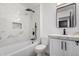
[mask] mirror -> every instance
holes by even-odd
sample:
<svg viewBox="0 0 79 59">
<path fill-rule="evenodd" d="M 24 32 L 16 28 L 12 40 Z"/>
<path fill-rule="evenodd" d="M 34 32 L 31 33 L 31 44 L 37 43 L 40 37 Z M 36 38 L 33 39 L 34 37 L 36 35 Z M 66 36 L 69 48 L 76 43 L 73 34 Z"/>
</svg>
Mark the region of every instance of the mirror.
<svg viewBox="0 0 79 59">
<path fill-rule="evenodd" d="M 56 26 L 59 28 L 69 28 L 76 27 L 76 3 L 71 3 L 73 4 L 65 4 L 57 6 L 56 13 Z"/>
</svg>

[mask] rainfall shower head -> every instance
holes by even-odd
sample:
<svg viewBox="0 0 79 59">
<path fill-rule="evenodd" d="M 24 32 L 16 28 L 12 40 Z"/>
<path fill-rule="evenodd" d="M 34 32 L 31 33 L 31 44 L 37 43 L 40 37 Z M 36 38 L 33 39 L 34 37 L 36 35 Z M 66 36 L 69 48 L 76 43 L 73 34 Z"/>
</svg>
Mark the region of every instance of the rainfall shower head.
<svg viewBox="0 0 79 59">
<path fill-rule="evenodd" d="M 35 11 L 29 8 L 27 8 L 26 11 L 30 11 L 34 13 L 35 13 Z"/>
</svg>

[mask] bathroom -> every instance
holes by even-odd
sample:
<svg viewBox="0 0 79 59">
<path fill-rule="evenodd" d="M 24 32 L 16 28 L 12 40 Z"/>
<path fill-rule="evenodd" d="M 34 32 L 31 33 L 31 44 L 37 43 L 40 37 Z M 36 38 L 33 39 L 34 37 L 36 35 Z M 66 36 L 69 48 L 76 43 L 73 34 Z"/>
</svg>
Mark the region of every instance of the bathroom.
<svg viewBox="0 0 79 59">
<path fill-rule="evenodd" d="M 78 38 L 79 32 L 79 26 L 78 19 L 79 17 L 77 16 L 79 13 L 78 8 L 79 10 L 79 3 L 63 3 L 59 5 L 56 3 L 0 3 L 0 56 L 66 56 L 64 55 L 68 54 L 68 56 L 77 55 L 79 56 L 79 53 L 71 52 L 79 49 L 78 43 L 79 45 L 79 40 L 78 42 L 79 36 Z M 76 19 L 73 19 L 75 22 L 73 27 L 63 28 L 65 27 L 61 28 L 57 27 L 58 26 L 57 21 L 58 23 L 57 18 L 57 8 L 64 6 L 67 6 L 66 5 L 71 7 L 71 8 L 67 10 L 75 10 L 73 11 L 74 15 L 74 18 Z M 52 45 L 57 46 L 53 44 L 56 44 L 59 42 L 58 41 L 61 41 L 61 43 L 62 44 L 56 45 L 58 46 L 57 49 L 58 47 L 57 51 L 58 51 L 56 54 L 54 47 L 52 47 L 54 46 Z M 59 45 L 63 45 L 60 47 L 64 49 L 63 50 L 69 49 L 69 51 L 63 53 L 59 48 L 60 48 Z M 67 48 L 67 43 L 73 48 L 75 49 L 73 50 L 70 49 L 72 48 Z M 57 41 L 57 43 L 53 42 L 54 39 L 58 39 Z M 65 41 L 62 41 L 59 39 L 61 38 L 62 40 L 65 39 Z M 76 50 L 73 46 L 77 47 Z M 68 13 L 69 17 L 71 15 L 66 11 Z M 66 42 L 66 39 L 67 39 L 68 42 Z M 63 35 L 63 33 L 65 34 L 67 35 Z M 71 6 L 74 5 L 76 6 Z M 65 13 L 64 15 L 66 15 Z"/>
</svg>

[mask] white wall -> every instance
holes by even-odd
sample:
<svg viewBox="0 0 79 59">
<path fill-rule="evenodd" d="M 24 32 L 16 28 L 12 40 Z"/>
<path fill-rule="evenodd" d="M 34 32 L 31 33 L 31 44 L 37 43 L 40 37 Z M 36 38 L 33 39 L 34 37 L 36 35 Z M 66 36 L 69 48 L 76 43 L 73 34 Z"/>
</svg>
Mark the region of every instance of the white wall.
<svg viewBox="0 0 79 59">
<path fill-rule="evenodd" d="M 1 41 L 0 39 L 0 44 L 5 44 L 15 42 L 22 40 L 24 40 L 31 39 L 29 37 L 31 33 L 30 34 L 31 30 L 31 14 L 25 11 L 26 8 L 28 8 L 23 6 L 23 5 L 16 3 L 10 3 L 12 4 L 6 3 L 0 3 L 0 35 Z M 22 29 L 15 29 L 11 26 L 13 26 L 12 23 L 13 22 L 17 22 L 22 23 Z M 18 20 L 19 19 L 21 20 Z"/>
<path fill-rule="evenodd" d="M 59 33 L 59 32 L 56 27 L 56 3 L 43 3 L 45 4 L 41 4 L 40 7 L 40 36 L 42 40 L 42 43 L 47 44 L 47 43 L 48 39 L 47 41 L 48 37 L 48 34 L 54 34 Z"/>
</svg>

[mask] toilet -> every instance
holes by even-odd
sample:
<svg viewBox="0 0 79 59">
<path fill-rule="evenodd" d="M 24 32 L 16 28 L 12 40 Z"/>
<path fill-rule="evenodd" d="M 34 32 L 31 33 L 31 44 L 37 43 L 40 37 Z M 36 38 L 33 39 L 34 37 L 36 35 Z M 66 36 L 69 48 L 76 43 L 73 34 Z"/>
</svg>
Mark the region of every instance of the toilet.
<svg viewBox="0 0 79 59">
<path fill-rule="evenodd" d="M 35 52 L 37 55 L 38 56 L 44 56 L 45 51 L 46 47 L 46 45 L 40 44 L 41 45 L 37 45 L 35 48 Z"/>
</svg>

